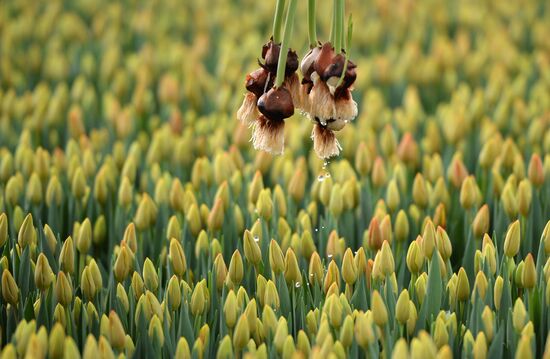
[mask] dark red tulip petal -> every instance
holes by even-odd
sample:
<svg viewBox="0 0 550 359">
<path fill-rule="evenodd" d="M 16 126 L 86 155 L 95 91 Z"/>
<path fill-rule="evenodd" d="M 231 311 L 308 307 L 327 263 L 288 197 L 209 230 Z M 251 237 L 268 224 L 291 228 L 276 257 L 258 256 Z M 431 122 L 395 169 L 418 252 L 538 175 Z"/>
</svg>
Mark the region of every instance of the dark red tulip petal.
<svg viewBox="0 0 550 359">
<path fill-rule="evenodd" d="M 287 89 L 283 87 L 276 88 L 274 87 L 260 97 L 257 104 L 259 111 L 266 117 L 271 120 L 278 120 L 280 121 L 293 115 L 294 113 L 294 107 L 291 95 Z"/>
</svg>

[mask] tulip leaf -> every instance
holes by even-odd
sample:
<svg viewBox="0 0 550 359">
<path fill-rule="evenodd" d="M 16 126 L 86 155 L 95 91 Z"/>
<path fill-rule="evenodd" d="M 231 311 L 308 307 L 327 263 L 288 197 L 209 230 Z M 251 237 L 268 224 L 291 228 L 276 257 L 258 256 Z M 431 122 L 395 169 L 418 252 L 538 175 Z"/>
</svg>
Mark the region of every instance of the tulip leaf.
<svg viewBox="0 0 550 359">
<path fill-rule="evenodd" d="M 421 307 L 416 327 L 417 331 L 426 328 L 426 322 L 432 318 L 435 318 L 441 307 L 442 287 L 441 274 L 437 257 L 434 257 L 430 263 L 427 285 L 425 298 Z"/>
</svg>

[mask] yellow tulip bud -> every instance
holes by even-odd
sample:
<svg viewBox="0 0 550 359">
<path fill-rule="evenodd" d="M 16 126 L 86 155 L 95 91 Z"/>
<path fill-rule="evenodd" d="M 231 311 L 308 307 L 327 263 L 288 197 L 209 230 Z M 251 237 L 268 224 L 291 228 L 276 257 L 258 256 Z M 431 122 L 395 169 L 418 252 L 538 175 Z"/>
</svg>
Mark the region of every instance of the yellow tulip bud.
<svg viewBox="0 0 550 359">
<path fill-rule="evenodd" d="M 248 261 L 254 265 L 258 265 L 262 258 L 260 248 L 258 244 L 259 238 L 253 236 L 251 232 L 247 230 L 245 230 L 243 238 L 243 244 L 245 257 Z"/>
<path fill-rule="evenodd" d="M 169 256 L 172 269 L 175 274 L 180 278 L 182 277 L 185 272 L 187 268 L 186 258 L 182 247 L 180 242 L 177 239 L 173 238 L 170 240 L 169 251 Z"/>
<path fill-rule="evenodd" d="M 37 260 L 35 267 L 34 278 L 36 286 L 42 291 L 47 290 L 50 286 L 52 282 L 53 278 L 53 273 L 48 261 L 46 257 L 43 253 L 40 253 Z"/>
<path fill-rule="evenodd" d="M 73 292 L 72 285 L 69 278 L 65 274 L 62 270 L 58 274 L 56 283 L 55 288 L 55 292 L 58 303 L 65 307 L 71 303 L 73 296 Z"/>
<path fill-rule="evenodd" d="M 18 235 L 18 244 L 23 250 L 26 246 L 36 242 L 36 232 L 33 223 L 33 219 L 32 214 L 29 213 L 25 218 L 19 230 Z"/>
<path fill-rule="evenodd" d="M 345 282 L 350 285 L 353 285 L 357 279 L 357 268 L 355 263 L 353 259 L 353 254 L 350 248 L 345 251 L 342 263 L 342 276 Z"/>
<path fill-rule="evenodd" d="M 514 329 L 518 332 L 521 332 L 528 320 L 528 314 L 522 301 L 521 298 L 517 298 L 513 308 L 512 316 Z"/>
<path fill-rule="evenodd" d="M 387 323 L 388 319 L 388 315 L 385 303 L 377 290 L 372 293 L 371 304 L 374 322 L 379 326 L 383 326 Z"/>
<path fill-rule="evenodd" d="M 284 260 L 282 251 L 279 245 L 276 241 L 272 239 L 270 243 L 269 252 L 269 260 L 272 271 L 276 274 L 283 272 L 284 268 Z"/>
<path fill-rule="evenodd" d="M 474 234 L 476 238 L 481 238 L 484 234 L 488 232 L 489 228 L 489 220 L 490 216 L 488 204 L 484 204 L 478 211 L 473 221 L 472 225 Z"/>
<path fill-rule="evenodd" d="M 246 315 L 242 314 L 236 324 L 235 329 L 233 335 L 233 344 L 235 348 L 239 351 L 243 349 L 246 345 L 250 337 L 249 327 Z"/>
<path fill-rule="evenodd" d="M 509 257 L 514 257 L 518 253 L 520 245 L 521 240 L 520 239 L 520 225 L 518 220 L 514 221 L 508 228 L 505 238 L 504 245 L 504 251 L 505 255 Z"/>
<path fill-rule="evenodd" d="M 164 344 L 164 334 L 162 325 L 160 320 L 158 316 L 154 314 L 149 324 L 148 333 L 149 337 L 153 340 L 157 342 L 161 348 Z"/>
<path fill-rule="evenodd" d="M 407 289 L 403 289 L 403 290 L 399 296 L 396 304 L 395 315 L 397 320 L 403 325 L 405 325 L 409 318 L 410 312 L 409 302 L 410 300 L 409 294 Z"/>
</svg>

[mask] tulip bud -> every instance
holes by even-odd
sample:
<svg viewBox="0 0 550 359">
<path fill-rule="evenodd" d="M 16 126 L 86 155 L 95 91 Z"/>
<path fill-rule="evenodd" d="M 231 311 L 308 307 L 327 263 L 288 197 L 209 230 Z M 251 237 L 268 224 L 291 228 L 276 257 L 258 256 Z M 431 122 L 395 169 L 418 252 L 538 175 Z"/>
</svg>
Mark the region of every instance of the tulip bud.
<svg viewBox="0 0 550 359">
<path fill-rule="evenodd" d="M 357 279 L 357 268 L 353 259 L 353 253 L 349 247 L 344 254 L 342 262 L 342 276 L 345 282 L 350 285 L 353 285 Z"/>
<path fill-rule="evenodd" d="M 437 348 L 440 348 L 447 344 L 449 340 L 449 336 L 444 320 L 440 317 L 439 316 L 436 320 L 435 324 L 435 328 L 433 336 L 433 339 Z"/>
<path fill-rule="evenodd" d="M 63 326 L 59 323 L 55 323 L 50 333 L 48 345 L 48 353 L 49 357 L 55 359 L 59 358 L 63 358 L 64 353 L 65 333 Z"/>
<path fill-rule="evenodd" d="M 115 311 L 111 310 L 109 314 L 109 324 L 110 340 L 111 344 L 115 349 L 122 350 L 125 345 L 125 332 L 119 317 Z"/>
<path fill-rule="evenodd" d="M 371 303 L 372 310 L 374 322 L 381 327 L 387 323 L 388 319 L 388 315 L 385 303 L 377 290 L 374 290 L 372 294 Z"/>
<path fill-rule="evenodd" d="M 130 250 L 129 250 L 127 246 L 122 246 L 115 262 L 113 271 L 117 282 L 123 282 L 130 273 L 133 266 L 134 257 Z"/>
<path fill-rule="evenodd" d="M 405 325 L 409 318 L 409 309 L 410 309 L 409 305 L 410 297 L 409 299 L 409 294 L 407 289 L 403 289 L 403 290 L 399 296 L 396 304 L 395 315 L 397 320 L 403 325 Z"/>
<path fill-rule="evenodd" d="M 543 165 L 540 157 L 537 153 L 533 153 L 528 168 L 528 177 L 530 181 L 534 186 L 538 188 L 543 185 L 545 180 L 544 175 Z"/>
<path fill-rule="evenodd" d="M 19 289 L 11 273 L 5 268 L 2 275 L 2 295 L 4 300 L 9 303 L 13 306 L 17 306 L 19 298 Z"/>
<path fill-rule="evenodd" d="M 248 261 L 254 265 L 258 265 L 260 262 L 262 257 L 260 248 L 258 244 L 257 237 L 253 237 L 251 231 L 245 230 L 243 238 L 243 244 L 245 257 Z"/>
<path fill-rule="evenodd" d="M 182 247 L 180 243 L 177 239 L 173 238 L 170 241 L 169 252 L 169 256 L 172 269 L 175 274 L 180 278 L 182 277 L 185 272 L 187 267 L 186 258 Z"/>
<path fill-rule="evenodd" d="M 243 278 L 244 274 L 244 269 L 243 265 L 242 258 L 239 251 L 235 250 L 230 261 L 228 277 L 227 278 L 229 282 L 228 285 L 238 286 L 241 282 Z"/>
<path fill-rule="evenodd" d="M 504 245 L 504 251 L 505 255 L 511 258 L 515 256 L 518 253 L 520 245 L 520 225 L 518 220 L 514 221 L 508 228 L 505 238 Z"/>
<path fill-rule="evenodd" d="M 536 281 L 537 276 L 536 269 L 533 257 L 530 252 L 526 257 L 522 275 L 522 283 L 523 287 L 527 289 L 531 289 L 535 287 Z"/>
<path fill-rule="evenodd" d="M 394 346 L 392 353 L 392 359 L 407 358 L 409 358 L 409 351 L 407 341 L 403 338 L 399 338 L 401 339 L 398 339 Z"/>
<path fill-rule="evenodd" d="M 52 282 L 53 278 L 53 273 L 48 261 L 46 257 L 43 253 L 40 253 L 37 260 L 35 267 L 34 278 L 36 286 L 42 291 L 47 290 L 50 286 Z"/>
<path fill-rule="evenodd" d="M 532 191 L 530 182 L 526 178 L 520 182 L 517 192 L 518 207 L 519 213 L 526 218 L 529 214 L 532 198 Z"/>
<path fill-rule="evenodd" d="M 474 206 L 477 200 L 477 185 L 473 176 L 468 176 L 462 183 L 461 187 L 460 196 L 460 201 L 461 205 L 464 209 L 468 210 Z"/>
<path fill-rule="evenodd" d="M 270 264 L 272 271 L 276 274 L 283 272 L 284 268 L 284 260 L 282 251 L 279 245 L 276 241 L 272 239 L 270 243 L 269 252 L 269 258 Z"/>
<path fill-rule="evenodd" d="M 216 257 L 214 261 L 214 271 L 216 282 L 216 286 L 219 291 L 223 290 L 223 285 L 226 279 L 227 275 L 227 268 L 225 262 L 224 262 L 222 254 L 221 253 L 216 256 Z"/>
<path fill-rule="evenodd" d="M 86 218 L 82 223 L 79 228 L 78 236 L 76 238 L 76 244 L 78 251 L 82 254 L 86 254 L 88 251 L 92 241 L 92 231 L 90 219 Z"/>
<path fill-rule="evenodd" d="M 152 318 L 149 324 L 148 333 L 150 339 L 153 340 L 158 343 L 159 347 L 162 347 L 164 344 L 164 334 L 162 325 L 160 320 L 158 316 L 155 314 Z"/>
<path fill-rule="evenodd" d="M 58 303 L 65 307 L 71 303 L 73 296 L 73 289 L 69 279 L 62 270 L 58 274 L 56 283 L 55 288 L 55 292 Z"/>
<path fill-rule="evenodd" d="M 484 234 L 488 232 L 489 228 L 489 220 L 490 216 L 488 204 L 484 204 L 478 211 L 473 221 L 472 225 L 474 234 L 476 238 L 481 238 Z"/>
<path fill-rule="evenodd" d="M 518 333 L 521 332 L 528 320 L 528 314 L 522 301 L 521 298 L 517 298 L 514 305 L 512 314 L 513 324 L 514 328 Z"/>
<path fill-rule="evenodd" d="M 246 345 L 250 337 L 250 333 L 246 315 L 242 314 L 236 324 L 235 329 L 233 335 L 233 344 L 235 348 L 239 351 L 243 349 Z"/>
<path fill-rule="evenodd" d="M 470 294 L 470 287 L 468 278 L 464 268 L 461 267 L 458 273 L 458 279 L 456 289 L 456 297 L 458 301 L 466 301 L 468 298 Z"/>
<path fill-rule="evenodd" d="M 336 218 L 338 218 L 342 212 L 343 210 L 343 197 L 341 189 L 341 187 L 339 184 L 335 184 L 332 189 L 329 204 L 329 210 L 332 215 Z"/>
<path fill-rule="evenodd" d="M 268 280 L 266 285 L 264 297 L 264 306 L 267 306 L 275 308 L 273 309 L 278 309 L 280 305 L 280 302 L 278 292 L 274 282 L 272 280 Z"/>
<path fill-rule="evenodd" d="M 500 276 L 498 276 L 495 281 L 494 288 L 494 294 L 493 294 L 495 309 L 498 310 L 500 309 L 500 305 L 502 296 L 503 284 L 503 278 Z"/>
<path fill-rule="evenodd" d="M 19 229 L 18 236 L 18 242 L 19 246 L 23 249 L 28 245 L 36 242 L 36 232 L 33 223 L 33 219 L 32 214 L 28 213 Z"/>
<path fill-rule="evenodd" d="M 486 336 L 487 341 L 490 342 L 492 341 L 494 333 L 494 317 L 493 313 L 489 307 L 490 306 L 485 306 L 481 316 L 484 332 Z"/>
<path fill-rule="evenodd" d="M 170 279 L 168 284 L 167 291 L 167 296 L 168 302 L 172 311 L 173 311 L 177 310 L 180 306 L 181 302 L 181 291 L 177 276 L 173 275 Z"/>
<path fill-rule="evenodd" d="M 515 357 L 516 359 L 527 358 L 532 358 L 533 356 L 531 346 L 531 341 L 529 337 L 525 335 L 522 335 L 520 340 L 519 341 L 516 352 Z"/>
<path fill-rule="evenodd" d="M 128 313 L 129 309 L 129 300 L 126 291 L 124 287 L 121 283 L 118 283 L 117 286 L 116 296 L 118 301 L 125 313 Z"/>
<path fill-rule="evenodd" d="M 285 256 L 284 265 L 284 273 L 285 279 L 287 283 L 294 284 L 298 285 L 301 284 L 301 275 L 296 256 L 292 248 L 288 248 Z"/>
<path fill-rule="evenodd" d="M 189 359 L 191 358 L 191 355 L 188 343 L 185 337 L 182 336 L 178 341 L 176 348 L 175 356 L 176 358 Z"/>
<path fill-rule="evenodd" d="M 419 247 L 417 241 L 413 241 L 409 246 L 407 254 L 406 259 L 407 266 L 410 272 L 416 274 L 421 270 L 424 262 L 424 256 Z"/>
<path fill-rule="evenodd" d="M 234 357 L 234 356 L 231 339 L 227 334 L 220 342 L 217 352 L 216 357 L 216 359 L 230 359 Z"/>
<path fill-rule="evenodd" d="M 425 208 L 428 204 L 429 195 L 428 194 L 428 189 L 426 183 L 421 173 L 417 173 L 413 182 L 412 193 L 414 202 L 417 206 L 421 208 Z"/>
<path fill-rule="evenodd" d="M 81 279 L 81 287 L 82 293 L 83 293 L 87 300 L 92 301 L 96 293 L 97 288 L 96 287 L 90 270 L 88 266 L 86 266 L 82 272 Z"/>
</svg>

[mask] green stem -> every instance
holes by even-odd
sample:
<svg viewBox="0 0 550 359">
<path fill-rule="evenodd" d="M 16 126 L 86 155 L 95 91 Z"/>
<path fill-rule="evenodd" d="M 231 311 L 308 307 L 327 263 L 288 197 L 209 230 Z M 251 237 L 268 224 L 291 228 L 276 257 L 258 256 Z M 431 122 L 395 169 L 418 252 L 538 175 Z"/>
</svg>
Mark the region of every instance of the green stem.
<svg viewBox="0 0 550 359">
<path fill-rule="evenodd" d="M 343 4 L 344 0 L 335 0 L 335 12 L 336 10 L 335 19 L 335 30 L 334 47 L 336 53 L 340 53 L 342 49 L 343 17 Z"/>
<path fill-rule="evenodd" d="M 297 4 L 297 0 L 290 0 L 289 7 L 288 7 L 282 43 L 279 55 L 278 62 L 276 78 L 275 87 L 280 87 L 284 81 L 287 56 L 288 51 L 289 47 L 289 43 L 292 36 L 292 31 L 294 16 L 296 9 Z"/>
<path fill-rule="evenodd" d="M 349 58 L 350 58 L 351 48 L 351 43 L 353 28 L 353 24 L 351 14 L 350 15 L 348 21 L 347 40 L 344 45 L 345 53 L 345 61 L 342 73 L 336 87 L 339 87 L 342 83 L 344 79 L 345 74 L 347 70 Z"/>
<path fill-rule="evenodd" d="M 308 0 L 308 33 L 310 45 L 311 49 L 317 46 L 316 22 L 316 0 Z"/>
<path fill-rule="evenodd" d="M 338 0 L 334 0 L 333 3 L 333 9 L 331 25 L 330 37 L 329 37 L 331 44 L 334 44 L 335 43 L 336 23 L 337 3 Z"/>
<path fill-rule="evenodd" d="M 281 27 L 283 15 L 285 4 L 285 0 L 277 0 L 274 18 L 273 29 L 273 39 L 274 43 L 279 43 L 281 38 Z"/>
</svg>

